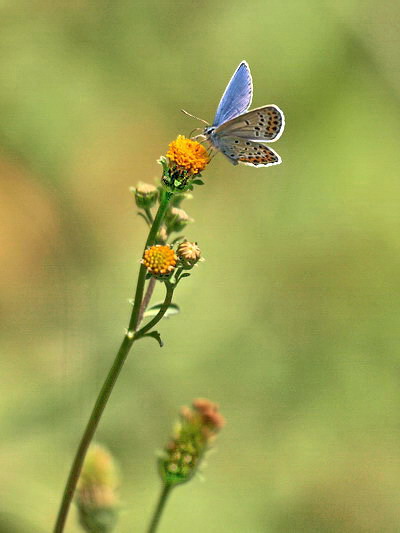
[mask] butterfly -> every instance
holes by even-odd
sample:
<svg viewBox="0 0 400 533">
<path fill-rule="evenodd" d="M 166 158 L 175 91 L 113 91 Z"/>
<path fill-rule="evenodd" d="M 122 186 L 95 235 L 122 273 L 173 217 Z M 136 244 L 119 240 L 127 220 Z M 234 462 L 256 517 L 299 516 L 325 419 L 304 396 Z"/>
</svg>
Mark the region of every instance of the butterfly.
<svg viewBox="0 0 400 533">
<path fill-rule="evenodd" d="M 250 166 L 263 167 L 280 164 L 282 160 L 278 154 L 270 148 L 262 143 L 275 141 L 282 135 L 285 124 L 284 113 L 275 105 L 271 104 L 248 111 L 252 99 L 253 87 L 252 78 L 249 67 L 246 61 L 242 61 L 239 65 L 228 84 L 218 106 L 213 124 L 203 129 L 204 138 L 216 149 L 222 152 L 232 164 L 236 165 L 240 162 Z"/>
</svg>

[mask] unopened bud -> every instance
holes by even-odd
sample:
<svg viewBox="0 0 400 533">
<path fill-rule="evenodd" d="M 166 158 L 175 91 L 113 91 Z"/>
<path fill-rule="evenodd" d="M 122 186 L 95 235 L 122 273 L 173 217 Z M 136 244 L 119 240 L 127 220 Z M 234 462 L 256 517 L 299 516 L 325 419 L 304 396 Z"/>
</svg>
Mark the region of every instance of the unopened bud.
<svg viewBox="0 0 400 533">
<path fill-rule="evenodd" d="M 175 193 L 171 200 L 171 206 L 174 207 L 180 207 L 182 202 L 186 200 L 190 200 L 193 199 L 193 195 L 191 193 L 187 192 L 178 192 L 176 193 Z"/>
<path fill-rule="evenodd" d="M 165 244 L 168 238 L 168 234 L 165 226 L 163 224 L 157 234 L 156 241 L 157 244 Z"/>
<path fill-rule="evenodd" d="M 201 251 L 196 242 L 185 241 L 178 245 L 177 252 L 178 257 L 186 268 L 192 268 L 201 258 Z"/>
<path fill-rule="evenodd" d="M 119 506 L 116 490 L 118 485 L 118 477 L 116 467 L 113 459 L 110 453 L 102 446 L 95 444 L 89 448 L 80 476 L 76 493 L 76 501 L 81 526 L 88 533 L 112 533 L 117 521 Z"/>
<path fill-rule="evenodd" d="M 182 209 L 176 207 L 172 207 L 169 211 L 166 216 L 165 222 L 167 226 L 168 233 L 178 232 L 184 229 L 189 222 L 193 222 L 193 219 L 189 217 L 189 215 Z"/>
<path fill-rule="evenodd" d="M 134 195 L 136 204 L 139 208 L 143 209 L 150 208 L 154 206 L 157 200 L 158 196 L 158 191 L 156 187 L 152 185 L 143 182 L 139 182 L 135 188 L 130 188 Z"/>
</svg>

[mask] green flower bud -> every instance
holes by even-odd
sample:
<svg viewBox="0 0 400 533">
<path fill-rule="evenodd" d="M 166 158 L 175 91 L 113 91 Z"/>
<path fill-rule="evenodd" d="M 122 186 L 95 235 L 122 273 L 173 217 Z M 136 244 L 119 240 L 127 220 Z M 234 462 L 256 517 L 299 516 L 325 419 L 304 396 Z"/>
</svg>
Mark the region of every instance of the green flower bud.
<svg viewBox="0 0 400 533">
<path fill-rule="evenodd" d="M 115 527 L 118 517 L 119 506 L 116 491 L 118 484 L 118 479 L 117 470 L 113 459 L 110 453 L 103 447 L 93 443 L 88 452 L 81 473 L 78 484 L 76 494 L 76 504 L 78 508 L 79 521 L 83 529 L 88 533 L 111 533 Z"/>
<path fill-rule="evenodd" d="M 158 197 L 158 190 L 155 186 L 143 182 L 139 182 L 135 188 L 131 188 L 131 192 L 134 194 L 135 200 L 137 207 L 142 209 L 151 208 L 155 205 Z"/>
<path fill-rule="evenodd" d="M 174 207 L 180 207 L 182 202 L 185 200 L 189 200 L 193 199 L 193 195 L 192 194 L 188 192 L 182 192 L 184 193 L 177 192 L 179 193 L 175 193 L 171 200 L 171 206 Z"/>
<path fill-rule="evenodd" d="M 172 207 L 166 214 L 165 223 L 167 227 L 168 234 L 175 232 L 179 232 L 183 230 L 189 222 L 193 222 L 193 219 L 189 217 L 187 213 L 182 209 L 176 207 Z"/>
</svg>

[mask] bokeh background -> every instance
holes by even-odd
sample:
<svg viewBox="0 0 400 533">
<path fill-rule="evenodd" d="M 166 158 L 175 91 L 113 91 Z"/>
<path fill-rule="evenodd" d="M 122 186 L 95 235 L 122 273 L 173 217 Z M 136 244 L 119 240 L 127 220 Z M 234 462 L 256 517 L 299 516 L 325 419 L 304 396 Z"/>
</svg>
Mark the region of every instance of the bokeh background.
<svg viewBox="0 0 400 533">
<path fill-rule="evenodd" d="M 161 173 L 156 161 L 178 133 L 188 134 L 198 123 L 180 113 L 181 108 L 211 121 L 223 89 L 242 58 L 250 62 L 255 86 L 253 106 L 275 103 L 285 111 L 288 127 L 275 147 L 285 163 L 268 169 L 233 167 L 219 154 L 205 173 L 206 183 L 184 207 L 196 221 L 185 234 L 199 243 L 207 260 L 179 289 L 176 300 L 184 312 L 159 326 L 166 345 L 161 351 L 152 340 L 138 342 L 127 363 L 99 428 L 97 440 L 107 445 L 121 464 L 123 510 L 116 532 L 144 531 L 160 490 L 154 454 L 166 442 L 180 406 L 201 395 L 219 403 L 228 422 L 204 473 L 205 483 L 197 479 L 172 494 L 160 532 L 288 533 L 292 532 L 345 533 L 399 532 L 400 528 L 399 264 L 400 7 L 397 2 L 364 0 L 218 2 L 97 0 L 3 1 L 0 8 L 0 219 L 1 347 L 0 532 L 50 532 L 71 459 L 95 397 L 124 332 L 146 230 L 127 189 L 141 180 L 152 182 Z M 73 508 L 66 532 L 80 532 Z"/>
</svg>

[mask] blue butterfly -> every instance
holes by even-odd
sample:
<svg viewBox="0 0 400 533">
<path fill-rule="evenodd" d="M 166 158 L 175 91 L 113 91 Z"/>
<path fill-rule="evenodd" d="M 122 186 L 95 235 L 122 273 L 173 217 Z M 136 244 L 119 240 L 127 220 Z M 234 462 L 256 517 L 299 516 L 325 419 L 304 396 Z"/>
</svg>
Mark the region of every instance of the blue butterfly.
<svg viewBox="0 0 400 533">
<path fill-rule="evenodd" d="M 213 124 L 204 129 L 203 134 L 213 147 L 223 153 L 232 164 L 236 165 L 240 162 L 252 166 L 269 166 L 278 164 L 282 161 L 279 155 L 268 147 L 259 143 L 276 141 L 282 135 L 285 123 L 284 114 L 277 106 L 272 104 L 248 111 L 252 99 L 253 87 L 252 79 L 249 67 L 246 61 L 242 61 L 233 75 L 225 90 L 217 109 Z"/>
</svg>

